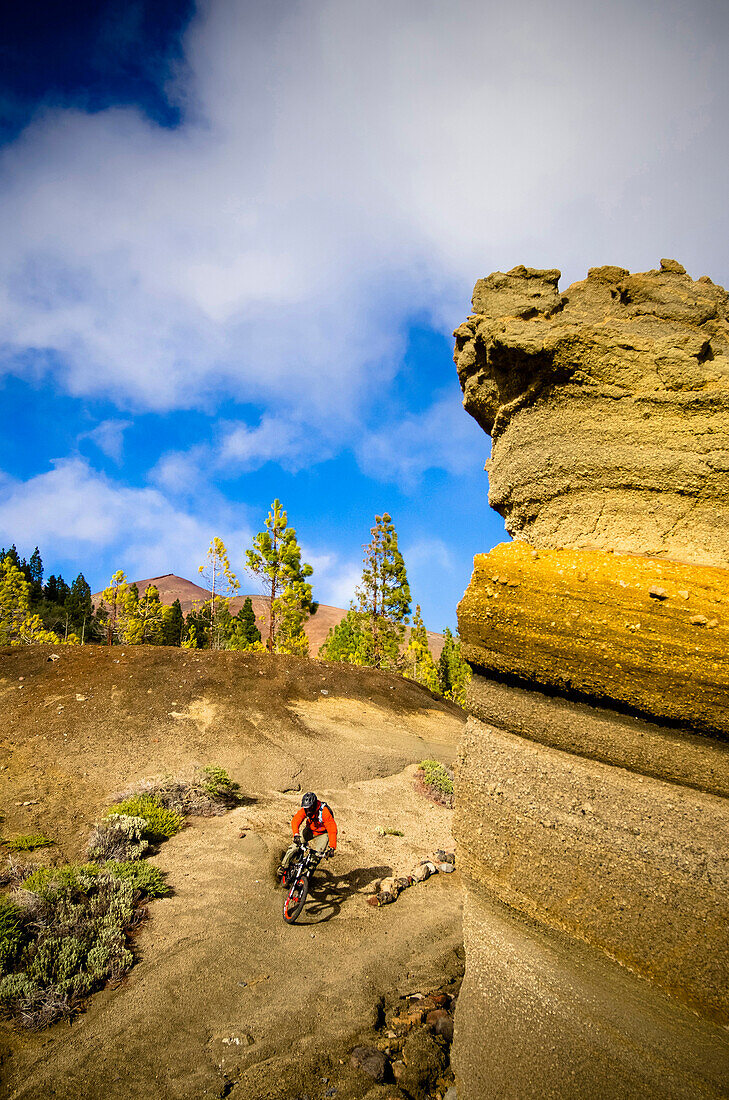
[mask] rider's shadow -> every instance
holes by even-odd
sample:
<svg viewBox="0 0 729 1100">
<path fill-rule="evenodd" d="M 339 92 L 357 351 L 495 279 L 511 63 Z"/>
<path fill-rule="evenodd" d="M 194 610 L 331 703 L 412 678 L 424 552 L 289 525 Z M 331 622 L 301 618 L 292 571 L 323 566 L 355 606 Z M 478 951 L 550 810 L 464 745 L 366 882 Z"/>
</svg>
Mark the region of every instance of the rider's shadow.
<svg viewBox="0 0 729 1100">
<path fill-rule="evenodd" d="M 319 867 L 311 879 L 308 899 L 303 911 L 296 923 L 301 924 L 316 924 L 326 922 L 339 913 L 343 902 L 349 897 L 353 897 L 356 893 L 375 880 L 387 877 L 393 873 L 389 865 L 355 869 L 343 875 L 333 875 L 327 868 Z"/>
</svg>

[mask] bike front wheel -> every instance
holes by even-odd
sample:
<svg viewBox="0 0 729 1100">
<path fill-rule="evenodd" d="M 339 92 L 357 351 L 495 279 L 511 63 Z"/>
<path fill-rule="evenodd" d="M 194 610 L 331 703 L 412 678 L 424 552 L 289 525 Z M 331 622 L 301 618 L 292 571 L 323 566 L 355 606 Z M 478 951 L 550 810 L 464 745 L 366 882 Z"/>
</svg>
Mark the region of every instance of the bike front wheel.
<svg viewBox="0 0 729 1100">
<path fill-rule="evenodd" d="M 283 918 L 285 922 L 292 923 L 296 920 L 302 910 L 306 900 L 309 885 L 307 876 L 302 874 L 297 877 L 291 886 L 284 900 L 283 907 Z"/>
</svg>

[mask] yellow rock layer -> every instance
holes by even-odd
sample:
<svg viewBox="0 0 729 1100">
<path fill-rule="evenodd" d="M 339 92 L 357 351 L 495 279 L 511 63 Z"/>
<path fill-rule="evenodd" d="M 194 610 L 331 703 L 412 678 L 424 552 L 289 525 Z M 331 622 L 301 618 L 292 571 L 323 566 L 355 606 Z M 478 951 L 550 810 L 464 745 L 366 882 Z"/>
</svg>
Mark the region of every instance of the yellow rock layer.
<svg viewBox="0 0 729 1100">
<path fill-rule="evenodd" d="M 702 733 L 729 738 L 729 570 L 600 551 L 566 549 L 536 550 L 517 540 L 475 557 L 473 576 L 457 612 L 465 659 L 482 672 L 513 675 L 541 689 L 575 692 L 590 699 L 634 709 L 659 719 L 682 723 Z"/>
</svg>

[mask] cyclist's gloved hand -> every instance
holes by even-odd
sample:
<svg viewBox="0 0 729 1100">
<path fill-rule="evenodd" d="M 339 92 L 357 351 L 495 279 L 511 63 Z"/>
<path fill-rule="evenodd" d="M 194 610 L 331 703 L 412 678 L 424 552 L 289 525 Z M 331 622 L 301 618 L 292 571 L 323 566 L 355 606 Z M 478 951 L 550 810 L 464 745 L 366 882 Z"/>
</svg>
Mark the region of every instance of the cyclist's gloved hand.
<svg viewBox="0 0 729 1100">
<path fill-rule="evenodd" d="M 293 841 L 296 846 L 301 846 L 303 842 L 301 836 L 297 834 L 297 835 L 294 836 Z"/>
</svg>

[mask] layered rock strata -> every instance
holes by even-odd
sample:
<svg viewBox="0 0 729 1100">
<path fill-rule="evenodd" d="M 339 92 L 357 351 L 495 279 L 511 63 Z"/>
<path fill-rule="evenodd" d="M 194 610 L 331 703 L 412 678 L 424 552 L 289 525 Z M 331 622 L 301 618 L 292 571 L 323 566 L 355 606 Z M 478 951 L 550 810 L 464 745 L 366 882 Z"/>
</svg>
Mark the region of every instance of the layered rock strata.
<svg viewBox="0 0 729 1100">
<path fill-rule="evenodd" d="M 529 684 L 614 704 L 729 739 L 729 594 L 728 571 L 640 557 L 581 550 L 536 550 L 518 541 L 475 557 L 473 576 L 457 613 L 465 659 L 481 672 L 514 675 Z"/>
<path fill-rule="evenodd" d="M 729 1096 L 729 548 L 729 336 L 726 293 L 706 278 L 694 283 L 674 261 L 662 261 L 661 270 L 634 276 L 619 268 L 592 269 L 587 280 L 559 294 L 557 272 L 520 268 L 479 281 L 474 292 L 474 314 L 456 333 L 456 357 L 467 408 L 493 437 L 489 495 L 517 540 L 475 558 L 473 578 L 458 609 L 463 651 L 473 670 L 468 727 L 461 748 L 456 788 L 458 859 L 465 886 L 466 975 L 456 1018 L 453 1060 L 462 1100 L 711 1097 Z"/>
<path fill-rule="evenodd" d="M 505 274 L 497 272 L 475 284 L 472 315 L 456 331 L 455 356 L 466 408 L 494 439 L 489 464 L 490 504 L 505 517 L 508 532 L 536 547 L 584 546 L 666 557 L 708 565 L 729 565 L 729 296 L 706 276 L 694 282 L 677 262 L 664 259 L 659 270 L 634 275 L 619 267 L 594 268 L 562 295 L 558 289 L 559 271 L 518 267 Z"/>
</svg>

